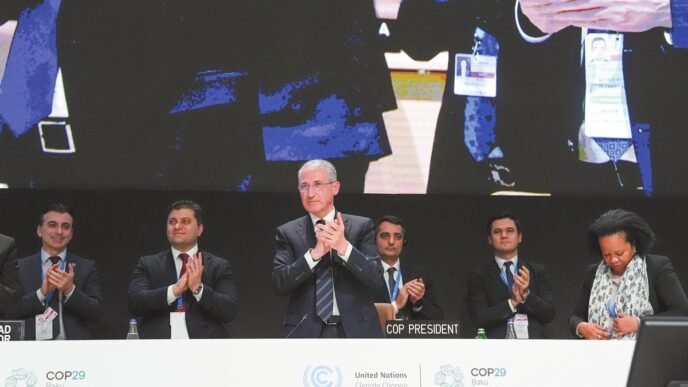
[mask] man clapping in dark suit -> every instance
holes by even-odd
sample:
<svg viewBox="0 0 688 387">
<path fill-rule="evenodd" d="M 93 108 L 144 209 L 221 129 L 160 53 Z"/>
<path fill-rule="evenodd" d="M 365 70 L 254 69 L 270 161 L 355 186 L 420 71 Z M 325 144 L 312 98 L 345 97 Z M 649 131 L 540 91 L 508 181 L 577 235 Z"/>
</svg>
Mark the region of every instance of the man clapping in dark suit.
<svg viewBox="0 0 688 387">
<path fill-rule="evenodd" d="M 391 302 L 397 318 L 419 320 L 438 320 L 443 318 L 443 312 L 434 295 L 432 282 L 418 268 L 405 262 L 403 266 L 400 257 L 403 249 L 407 242 L 406 235 L 406 225 L 401 218 L 387 214 L 376 221 L 376 240 L 377 250 L 381 258 L 384 272 L 384 280 L 388 284 L 387 288 L 377 299 L 381 302 Z"/>
<path fill-rule="evenodd" d="M 224 338 L 229 337 L 223 325 L 235 319 L 237 308 L 237 291 L 230 262 L 198 248 L 198 239 L 204 231 L 202 210 L 199 204 L 191 201 L 177 201 L 170 206 L 167 222 L 167 236 L 172 248 L 153 255 L 141 257 L 133 273 L 128 292 L 128 304 L 130 312 L 139 318 L 139 333 L 141 338 L 167 339 L 210 338 Z"/>
<path fill-rule="evenodd" d="M 14 239 L 4 235 L 0 234 L 0 318 L 4 318 L 12 315 L 18 301 L 20 293 L 20 286 L 17 269 L 17 248 L 16 250 Z"/>
<path fill-rule="evenodd" d="M 298 171 L 298 187 L 303 207 L 309 214 L 277 227 L 276 235 L 277 246 L 273 263 L 272 282 L 274 291 L 281 295 L 289 295 L 289 305 L 284 323 L 286 337 L 316 338 L 359 337 L 382 337 L 382 331 L 373 301 L 374 295 L 384 287 L 380 262 L 376 257 L 374 238 L 374 226 L 371 219 L 337 212 L 334 206 L 334 198 L 339 192 L 340 186 L 334 166 L 326 160 L 312 160 L 305 163 Z"/>
<path fill-rule="evenodd" d="M 518 256 L 518 247 L 522 240 L 519 218 L 508 212 L 504 212 L 490 218 L 487 223 L 488 241 L 494 252 L 494 257 L 470 275 L 468 289 L 468 303 L 470 316 L 476 328 L 485 328 L 488 338 L 506 338 L 507 320 L 513 319 L 517 338 L 545 338 L 544 325 L 553 321 L 555 312 L 550 281 L 544 266 L 525 260 Z"/>
<path fill-rule="evenodd" d="M 43 243 L 41 251 L 18 261 L 20 279 L 24 293 L 19 308 L 19 315 L 27 320 L 25 338 L 29 340 L 42 340 L 89 339 L 93 337 L 92 327 L 103 315 L 100 279 L 94 262 L 69 253 L 66 248 L 72 239 L 74 231 L 71 211 L 65 204 L 51 204 L 42 212 L 37 232 Z"/>
</svg>

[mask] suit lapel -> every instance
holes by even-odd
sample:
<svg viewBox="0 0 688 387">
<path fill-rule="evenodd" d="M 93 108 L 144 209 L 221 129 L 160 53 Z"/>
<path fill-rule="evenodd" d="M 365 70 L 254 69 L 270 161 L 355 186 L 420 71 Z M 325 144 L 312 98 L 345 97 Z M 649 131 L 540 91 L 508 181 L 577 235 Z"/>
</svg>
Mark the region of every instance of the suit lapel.
<svg viewBox="0 0 688 387">
<path fill-rule="evenodd" d="M 32 289 L 36 289 L 41 287 L 43 279 L 42 268 L 43 263 L 42 262 L 40 252 L 32 257 L 30 262 L 29 269 L 29 282 Z"/>
<path fill-rule="evenodd" d="M 344 222 L 345 230 L 345 236 L 347 240 L 351 240 L 350 235 L 351 231 L 349 219 L 346 215 L 342 213 L 342 218 Z"/>
<path fill-rule="evenodd" d="M 497 289 L 502 289 L 498 291 L 503 295 L 509 296 L 511 294 L 507 288 L 506 284 L 502 281 L 500 273 L 501 273 L 499 267 L 496 262 L 493 261 L 490 265 L 487 271 L 487 275 L 489 279 L 494 285 L 493 287 Z"/>
<path fill-rule="evenodd" d="M 316 245 L 316 241 L 315 232 L 312 224 L 310 216 L 307 214 L 306 216 L 302 217 L 300 221 L 297 226 L 298 228 L 297 233 L 303 246 L 303 251 L 306 251 Z"/>
<path fill-rule="evenodd" d="M 76 264 L 76 259 L 68 253 L 65 257 L 65 271 L 75 270 L 75 273 L 73 278 L 73 282 L 76 287 L 78 282 L 77 277 L 81 271 L 79 271 L 79 269 Z M 70 267 L 70 263 L 74 265 L 74 268 Z"/>
<path fill-rule="evenodd" d="M 161 264 L 164 270 L 165 276 L 174 283 L 176 283 L 178 279 L 177 277 L 177 273 L 174 258 L 170 250 L 168 250 L 161 255 L 161 260 L 162 260 Z"/>
</svg>

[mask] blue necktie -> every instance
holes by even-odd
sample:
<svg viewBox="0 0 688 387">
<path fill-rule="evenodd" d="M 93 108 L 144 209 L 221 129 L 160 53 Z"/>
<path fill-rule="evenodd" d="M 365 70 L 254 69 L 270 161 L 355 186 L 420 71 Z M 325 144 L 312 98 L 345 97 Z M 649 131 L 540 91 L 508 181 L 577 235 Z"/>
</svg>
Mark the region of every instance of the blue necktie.
<svg viewBox="0 0 688 387">
<path fill-rule="evenodd" d="M 394 276 L 396 269 L 395 267 L 391 267 L 387 270 L 388 272 L 388 284 L 389 288 L 390 302 L 395 300 L 391 298 L 395 295 L 394 294 L 396 287 L 396 280 Z"/>
<path fill-rule="evenodd" d="M 512 262 L 506 262 L 504 263 L 505 275 L 507 284 L 506 284 L 508 288 L 509 294 L 511 294 L 514 283 L 513 272 L 512 274 L 511 268 Z"/>
<path fill-rule="evenodd" d="M 476 162 L 480 162 L 486 159 L 496 147 L 496 136 L 495 132 L 496 120 L 496 110 L 494 98 L 489 97 L 467 96 L 464 111 L 464 143 L 472 157 Z M 476 44 L 475 55 L 487 55 L 498 56 L 499 46 L 495 37 L 484 31 L 476 28 Z"/>
<path fill-rule="evenodd" d="M 61 0 L 44 0 L 34 7 L 24 9 L 19 16 L 17 25 L 7 61 L 3 78 L 0 84 L 0 125 L 4 122 L 15 136 L 19 137 L 51 113 L 54 92 L 58 69 L 56 41 L 56 22 Z"/>
</svg>

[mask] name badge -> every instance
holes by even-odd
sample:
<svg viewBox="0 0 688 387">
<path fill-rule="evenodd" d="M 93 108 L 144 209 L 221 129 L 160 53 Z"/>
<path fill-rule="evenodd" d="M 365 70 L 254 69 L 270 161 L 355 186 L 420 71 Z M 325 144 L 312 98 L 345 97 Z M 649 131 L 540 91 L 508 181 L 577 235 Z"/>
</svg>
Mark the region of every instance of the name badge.
<svg viewBox="0 0 688 387">
<path fill-rule="evenodd" d="M 516 314 L 514 317 L 514 326 L 517 339 L 529 339 L 528 330 L 528 318 L 527 314 Z"/>
<path fill-rule="evenodd" d="M 491 55 L 455 54 L 454 89 L 454 93 L 458 95 L 487 97 L 495 97 L 497 89 L 497 57 Z"/>
<path fill-rule="evenodd" d="M 631 128 L 625 89 L 623 66 L 623 34 L 589 33 L 585 37 L 585 65 L 586 83 L 585 106 L 585 135 L 589 137 L 631 139 Z"/>
<path fill-rule="evenodd" d="M 35 338 L 37 340 L 53 340 L 53 320 L 58 317 L 58 313 L 51 307 L 48 307 L 43 313 L 35 316 L 35 327 L 36 325 L 35 333 L 36 331 Z"/>
<path fill-rule="evenodd" d="M 189 339 L 185 318 L 185 312 L 170 312 L 171 339 Z"/>
</svg>

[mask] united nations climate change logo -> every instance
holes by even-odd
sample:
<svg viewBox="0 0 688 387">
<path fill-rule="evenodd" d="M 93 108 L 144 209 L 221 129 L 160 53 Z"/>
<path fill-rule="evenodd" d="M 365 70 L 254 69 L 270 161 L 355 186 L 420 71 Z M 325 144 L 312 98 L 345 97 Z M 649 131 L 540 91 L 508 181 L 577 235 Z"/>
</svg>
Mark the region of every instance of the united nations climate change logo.
<svg viewBox="0 0 688 387">
<path fill-rule="evenodd" d="M 440 369 L 435 375 L 435 385 L 438 385 L 442 387 L 463 387 L 463 373 L 459 367 L 454 367 L 450 365 L 444 365 L 440 367 Z"/>
<path fill-rule="evenodd" d="M 304 387 L 341 387 L 343 380 L 341 370 L 335 366 L 317 365 L 319 366 L 310 366 L 305 369 L 303 377 Z"/>
<path fill-rule="evenodd" d="M 5 381 L 5 387 L 15 387 L 20 386 L 31 387 L 36 386 L 38 381 L 33 371 L 31 370 L 26 370 L 22 368 L 17 369 L 12 369 L 12 376 L 9 376 Z"/>
</svg>

